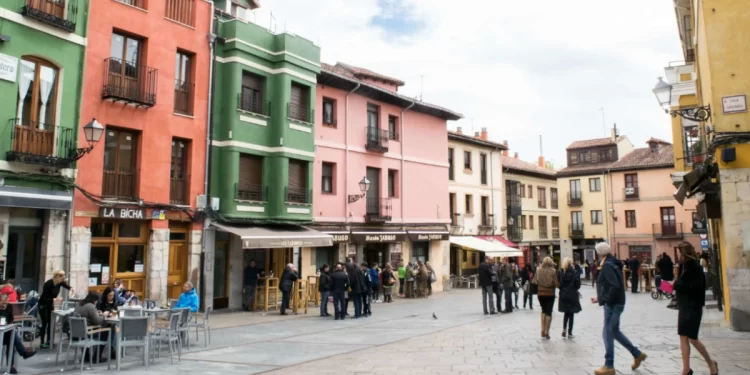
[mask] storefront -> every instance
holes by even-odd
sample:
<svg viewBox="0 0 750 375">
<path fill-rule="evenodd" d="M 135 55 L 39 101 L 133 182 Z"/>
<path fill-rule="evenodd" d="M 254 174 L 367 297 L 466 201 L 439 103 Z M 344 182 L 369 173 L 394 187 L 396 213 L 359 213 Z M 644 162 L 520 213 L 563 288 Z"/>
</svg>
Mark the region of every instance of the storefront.
<svg viewBox="0 0 750 375">
<path fill-rule="evenodd" d="M 451 273 L 460 276 L 468 276 L 476 274 L 478 269 L 479 265 L 485 261 L 485 257 L 501 258 L 510 257 L 515 258 L 523 256 L 523 252 L 518 249 L 512 248 L 496 241 L 489 241 L 473 236 L 450 236 L 451 256 Z"/>
<path fill-rule="evenodd" d="M 368 230 L 352 230 L 352 239 L 354 243 L 349 245 L 347 257 L 353 258 L 357 262 L 366 262 L 369 264 L 377 264 L 382 268 L 386 263 L 390 263 L 394 267 L 403 261 L 403 244 L 406 240 L 406 232 L 402 230 L 388 230 L 380 231 L 366 229 Z"/>
</svg>

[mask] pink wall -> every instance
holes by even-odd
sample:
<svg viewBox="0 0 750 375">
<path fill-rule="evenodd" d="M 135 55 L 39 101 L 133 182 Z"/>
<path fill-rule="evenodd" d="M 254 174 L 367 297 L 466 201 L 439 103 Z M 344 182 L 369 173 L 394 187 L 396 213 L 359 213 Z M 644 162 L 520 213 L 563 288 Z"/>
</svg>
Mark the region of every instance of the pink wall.
<svg viewBox="0 0 750 375">
<path fill-rule="evenodd" d="M 344 91 L 320 85 L 316 91 L 317 103 L 315 135 L 317 149 L 315 158 L 313 211 L 316 221 L 343 222 L 350 212 L 352 222 L 364 222 L 365 204 L 363 200 L 347 205 L 346 189 L 348 185 L 348 194 L 360 194 L 359 181 L 365 176 L 367 167 L 380 168 L 380 197 L 386 197 L 388 192 L 388 169 L 397 171 L 396 197 L 392 199 L 392 222 L 401 222 L 401 204 L 404 200 L 405 222 L 449 222 L 447 167 L 447 126 L 445 120 L 411 111 L 404 112 L 404 130 L 399 129 L 399 141 L 389 141 L 389 151 L 385 154 L 365 150 L 368 102 L 380 106 L 380 129 L 387 129 L 389 115 L 400 117 L 397 125 L 401 126 L 401 108 L 372 100 L 356 94 L 349 95 L 349 122 L 347 126 L 345 113 L 346 101 Z M 321 190 L 322 162 L 335 163 L 333 194 L 323 194 Z M 322 105 L 323 97 L 335 100 L 336 127 L 324 126 L 322 122 Z M 349 167 L 345 167 L 345 150 L 347 146 L 347 127 L 348 129 Z M 407 149 L 405 153 L 404 170 L 402 171 L 401 151 L 402 141 Z M 400 187 L 400 183 L 404 183 L 403 198 Z"/>
</svg>

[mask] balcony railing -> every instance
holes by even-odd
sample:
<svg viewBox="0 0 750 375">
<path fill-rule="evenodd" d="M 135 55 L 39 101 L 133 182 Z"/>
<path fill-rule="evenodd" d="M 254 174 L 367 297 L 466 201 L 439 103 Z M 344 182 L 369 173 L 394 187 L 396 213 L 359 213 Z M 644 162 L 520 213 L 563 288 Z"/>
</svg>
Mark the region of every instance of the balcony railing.
<svg viewBox="0 0 750 375">
<path fill-rule="evenodd" d="M 307 204 L 312 204 L 312 190 L 304 188 L 286 187 L 285 190 L 286 202 L 290 203 Z"/>
<path fill-rule="evenodd" d="M 186 25 L 194 26 L 193 17 L 194 19 L 194 4 L 195 0 L 166 0 L 166 16 L 167 18 Z"/>
<path fill-rule="evenodd" d="M 486 214 L 488 215 L 482 215 L 481 217 L 481 221 L 478 227 L 478 228 L 480 232 L 489 232 L 494 231 L 495 228 L 494 223 L 494 215 L 490 214 Z"/>
<path fill-rule="evenodd" d="M 559 239 L 560 237 L 560 232 L 559 228 L 554 228 L 553 226 L 552 231 L 552 239 Z"/>
<path fill-rule="evenodd" d="M 195 89 L 195 83 L 185 82 L 187 81 L 175 80 L 174 107 L 174 112 L 180 114 L 192 116 L 193 114 L 193 100 Z"/>
<path fill-rule="evenodd" d="M 582 224 L 570 224 L 569 227 L 569 234 L 571 238 L 576 238 L 580 239 L 585 237 L 584 230 L 584 225 Z"/>
<path fill-rule="evenodd" d="M 383 153 L 388 152 L 388 148 L 389 134 L 388 130 L 386 130 L 368 126 L 366 129 L 366 149 L 374 151 Z"/>
<path fill-rule="evenodd" d="M 391 198 L 366 197 L 366 221 L 371 222 L 386 222 L 392 220 L 392 202 Z"/>
<path fill-rule="evenodd" d="M 639 198 L 639 188 L 637 187 L 627 187 L 623 189 L 623 195 L 625 200 L 638 200 Z"/>
<path fill-rule="evenodd" d="M 156 92 L 158 71 L 153 68 L 117 58 L 110 57 L 104 60 L 104 82 L 102 96 L 105 99 L 124 102 L 140 106 L 150 107 L 156 105 Z"/>
<path fill-rule="evenodd" d="M 177 205 L 189 205 L 188 190 L 188 183 L 190 179 L 189 175 L 184 175 L 180 178 L 170 177 L 170 204 Z"/>
<path fill-rule="evenodd" d="M 452 216 L 451 221 L 451 227 L 458 228 L 463 228 L 464 224 L 464 218 L 462 214 L 458 213 L 454 213 Z"/>
<path fill-rule="evenodd" d="M 72 156 L 71 152 L 75 152 L 73 130 L 39 122 L 34 122 L 23 119 L 15 118 L 8 121 L 8 126 L 10 137 L 10 148 L 6 155 L 7 161 L 16 161 L 31 164 L 42 165 L 60 168 L 69 168 L 72 163 Z"/>
<path fill-rule="evenodd" d="M 263 202 L 267 202 L 268 198 L 268 188 L 269 187 L 257 184 L 237 183 L 235 185 L 235 199 L 239 200 L 254 201 Z"/>
<path fill-rule="evenodd" d="M 652 230 L 654 238 L 665 239 L 680 239 L 684 238 L 683 225 L 682 223 L 675 223 L 672 225 L 656 224 L 652 224 Z"/>
<path fill-rule="evenodd" d="M 301 105 L 293 103 L 288 103 L 287 110 L 287 114 L 288 118 L 311 124 L 314 122 L 314 110 L 310 110 L 307 105 Z"/>
<path fill-rule="evenodd" d="M 581 206 L 583 205 L 582 196 L 578 191 L 577 194 L 573 195 L 572 196 L 569 192 L 567 196 L 568 198 L 568 205 L 571 206 Z"/>
<path fill-rule="evenodd" d="M 271 105 L 271 101 L 263 102 L 258 98 L 260 97 L 253 96 L 252 91 L 246 88 L 243 88 L 243 92 L 239 94 L 237 98 L 238 106 L 240 110 L 266 116 L 270 116 Z"/>
<path fill-rule="evenodd" d="M 517 242 L 522 241 L 523 241 L 523 230 L 516 225 L 518 224 L 515 224 L 511 226 L 508 226 L 507 231 L 507 238 L 511 241 Z"/>
<path fill-rule="evenodd" d="M 104 173 L 102 187 L 102 195 L 105 197 L 129 199 L 135 198 L 135 186 L 136 174 L 133 170 L 129 171 L 113 171 L 105 170 Z"/>
<path fill-rule="evenodd" d="M 25 0 L 25 4 L 21 13 L 27 17 L 32 18 L 69 32 L 74 32 L 76 28 L 76 23 L 78 8 L 78 0 L 67 0 L 67 8 L 65 0 Z"/>
<path fill-rule="evenodd" d="M 539 231 L 539 238 L 542 239 L 547 239 L 548 237 L 548 232 L 546 228 L 544 229 L 540 228 Z"/>
</svg>

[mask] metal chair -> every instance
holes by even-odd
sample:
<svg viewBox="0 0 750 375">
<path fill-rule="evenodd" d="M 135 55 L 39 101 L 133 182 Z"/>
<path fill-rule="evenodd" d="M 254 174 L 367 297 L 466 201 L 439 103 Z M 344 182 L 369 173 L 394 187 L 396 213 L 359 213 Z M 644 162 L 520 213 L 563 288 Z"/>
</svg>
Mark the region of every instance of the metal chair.
<svg viewBox="0 0 750 375">
<path fill-rule="evenodd" d="M 137 308 L 120 308 L 120 311 L 123 311 L 124 315 L 124 317 L 142 317 L 143 315 L 143 309 Z"/>
<path fill-rule="evenodd" d="M 197 318 L 193 321 L 188 323 L 188 328 L 195 328 L 196 332 L 196 343 L 199 340 L 198 335 L 199 330 L 202 330 L 204 334 L 204 346 L 207 347 L 207 344 L 210 343 L 210 324 L 209 320 L 213 307 L 211 306 L 207 306 L 204 312 L 203 319 L 200 323 Z"/>
<path fill-rule="evenodd" d="M 152 358 L 159 354 L 161 350 L 161 343 L 166 342 L 169 346 L 171 364 L 174 364 L 173 359 L 174 347 L 177 346 L 178 360 L 181 360 L 181 341 L 179 337 L 180 329 L 179 325 L 181 316 L 181 312 L 177 311 L 170 312 L 169 320 L 169 324 L 167 329 L 158 330 L 157 333 L 149 335 L 151 343 L 156 342 L 158 345 L 153 353 Z"/>
<path fill-rule="evenodd" d="M 68 349 L 66 352 L 66 357 L 65 368 L 67 368 L 69 357 L 69 352 L 72 347 L 74 350 L 74 362 L 77 361 L 78 348 L 82 350 L 80 366 L 80 370 L 82 373 L 86 350 L 92 351 L 92 349 L 105 345 L 108 354 L 111 350 L 110 344 L 111 340 L 109 338 L 105 341 L 94 339 L 93 335 L 111 331 L 105 328 L 101 328 L 90 330 L 88 328 L 86 319 L 79 317 L 69 317 L 70 331 Z M 90 353 L 89 358 L 89 365 L 93 367 L 93 361 L 94 353 Z M 108 370 L 111 369 L 108 357 Z"/>
<path fill-rule="evenodd" d="M 37 314 L 33 314 L 37 311 L 38 303 L 31 308 L 31 309 L 21 315 L 25 318 L 22 322 L 21 320 L 17 331 L 21 338 L 22 342 L 29 341 L 32 349 L 34 349 L 34 345 L 37 331 L 40 326 L 40 318 Z"/>
<path fill-rule="evenodd" d="M 177 304 L 179 300 L 177 299 L 169 299 L 169 306 L 172 308 L 174 308 Z"/>
<path fill-rule="evenodd" d="M 126 317 L 120 318 L 120 322 L 121 326 L 118 335 L 117 360 L 117 370 L 120 371 L 120 362 L 126 348 L 133 347 L 144 347 L 143 356 L 144 365 L 148 368 L 148 359 L 150 336 L 148 327 L 149 325 L 149 317 Z"/>
<path fill-rule="evenodd" d="M 151 309 L 153 309 L 157 307 L 158 305 L 157 301 L 145 299 L 143 304 L 144 308 Z"/>
<path fill-rule="evenodd" d="M 180 308 L 172 309 L 172 311 L 176 311 L 181 313 L 180 318 L 179 326 L 180 336 L 181 340 L 184 340 L 183 345 L 187 346 L 188 349 L 190 349 L 189 342 L 189 330 L 191 327 L 189 326 L 190 320 L 190 308 Z"/>
<path fill-rule="evenodd" d="M 477 288 L 478 284 L 478 275 L 470 275 L 467 282 L 467 287 L 470 288 Z"/>
</svg>

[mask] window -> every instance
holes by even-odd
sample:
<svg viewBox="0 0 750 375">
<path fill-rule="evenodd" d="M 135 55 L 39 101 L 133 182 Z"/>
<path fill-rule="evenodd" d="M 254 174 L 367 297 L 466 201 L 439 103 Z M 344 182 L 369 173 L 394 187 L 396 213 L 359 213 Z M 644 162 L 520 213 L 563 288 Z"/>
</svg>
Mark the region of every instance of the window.
<svg viewBox="0 0 750 375">
<path fill-rule="evenodd" d="M 135 197 L 135 163 L 137 152 L 136 134 L 128 131 L 106 128 L 106 135 L 104 157 L 104 174 L 102 190 L 102 195 L 110 197 L 131 198 Z"/>
<path fill-rule="evenodd" d="M 413 253 L 412 257 L 420 261 L 425 262 L 429 261 L 429 241 L 420 241 L 418 242 L 414 242 L 412 246 L 413 246 Z"/>
<path fill-rule="evenodd" d="M 533 199 L 533 185 L 528 185 L 528 198 Z"/>
<path fill-rule="evenodd" d="M 379 129 L 379 106 L 372 104 L 368 104 L 367 109 L 367 124 L 368 128 Z"/>
<path fill-rule="evenodd" d="M 333 180 L 335 164 L 327 162 L 322 162 L 322 172 L 321 191 L 324 193 L 333 193 Z"/>
<path fill-rule="evenodd" d="M 125 4 L 143 9 L 145 9 L 145 0 L 115 0 L 124 4 Z"/>
<path fill-rule="evenodd" d="M 526 196 L 526 186 L 525 184 L 521 184 L 520 187 L 520 192 L 521 198 L 525 198 Z"/>
<path fill-rule="evenodd" d="M 637 226 L 636 221 L 636 214 L 635 210 L 626 210 L 625 213 L 626 227 L 629 228 L 634 228 Z"/>
<path fill-rule="evenodd" d="M 535 216 L 531 215 L 529 217 L 529 229 L 534 229 L 534 217 Z"/>
<path fill-rule="evenodd" d="M 481 225 L 486 226 L 490 226 L 491 224 L 491 219 L 490 221 L 491 216 L 489 214 L 489 205 L 490 207 L 489 201 L 489 197 L 485 196 L 482 196 L 481 199 L 481 207 L 480 205 L 481 211 Z"/>
<path fill-rule="evenodd" d="M 551 219 L 551 227 L 554 229 L 559 229 L 559 217 L 553 216 Z"/>
<path fill-rule="evenodd" d="M 146 72 L 139 72 L 140 68 L 139 66 L 141 58 L 140 54 L 141 42 L 139 39 L 114 33 L 112 35 L 110 57 L 110 65 L 109 74 L 137 80 Z M 133 84 L 133 82 L 125 81 L 123 85 Z M 137 86 L 130 89 L 138 91 Z M 113 77 L 110 77 L 110 84 Z M 125 87 L 120 88 L 125 90 Z"/>
<path fill-rule="evenodd" d="M 676 221 L 676 215 L 674 207 L 660 207 L 661 216 L 661 220 L 662 232 L 664 234 L 675 234 L 677 226 Z"/>
<path fill-rule="evenodd" d="M 570 183 L 570 195 L 572 199 L 576 199 L 580 200 L 581 198 L 581 181 L 579 180 L 570 180 L 569 185 Z"/>
<path fill-rule="evenodd" d="M 230 9 L 232 15 L 233 15 L 239 19 L 243 20 L 247 20 L 248 18 L 248 12 L 247 8 L 244 7 L 233 2 Z"/>
<path fill-rule="evenodd" d="M 488 183 L 487 178 L 487 155 L 485 154 L 480 154 L 480 174 L 481 184 L 485 185 Z"/>
<path fill-rule="evenodd" d="M 294 82 L 291 85 L 290 100 L 288 112 L 289 118 L 309 123 L 312 122 L 309 116 L 309 88 Z"/>
<path fill-rule="evenodd" d="M 265 77 L 248 72 L 243 72 L 242 77 L 241 99 L 240 108 L 241 110 L 259 114 L 267 114 L 264 110 L 263 97 L 265 81 Z"/>
<path fill-rule="evenodd" d="M 539 216 L 538 218 L 539 224 L 539 228 L 540 238 L 547 238 L 547 217 L 545 216 Z"/>
<path fill-rule="evenodd" d="M 454 176 L 454 149 L 449 147 L 448 151 L 449 171 L 449 180 L 452 181 L 455 179 Z"/>
<path fill-rule="evenodd" d="M 464 169 L 467 170 L 471 170 L 472 166 L 471 159 L 471 152 L 469 151 L 464 151 Z"/>
<path fill-rule="evenodd" d="M 578 164 L 579 160 L 578 159 L 578 154 L 576 153 L 570 153 L 569 156 L 570 160 L 570 164 Z"/>
<path fill-rule="evenodd" d="M 694 161 L 695 156 L 699 156 L 703 153 L 702 144 L 700 140 L 699 124 L 690 120 L 682 119 L 683 133 L 683 158 L 686 165 L 691 165 Z"/>
<path fill-rule="evenodd" d="M 398 127 L 397 128 L 398 121 L 398 117 L 389 115 L 388 121 L 389 137 L 390 140 L 398 141 L 399 140 L 398 131 L 397 133 Z"/>
<path fill-rule="evenodd" d="M 55 131 L 57 99 L 57 85 L 59 72 L 53 65 L 38 59 L 24 57 L 21 61 L 20 67 L 18 97 L 17 117 L 13 137 L 13 151 L 42 155 L 52 155 L 55 147 Z"/>
<path fill-rule="evenodd" d="M 602 211 L 600 210 L 592 210 L 591 213 L 591 224 L 602 224 L 603 222 Z"/>
<path fill-rule="evenodd" d="M 336 101 L 333 99 L 323 97 L 323 124 L 332 127 L 336 127 L 335 105 Z"/>
<path fill-rule="evenodd" d="M 389 168 L 388 173 L 388 191 L 389 197 L 397 197 L 397 171 L 395 170 L 390 170 Z"/>
<path fill-rule="evenodd" d="M 554 209 L 558 209 L 558 192 L 557 188 L 550 188 L 550 192 L 551 208 Z"/>
<path fill-rule="evenodd" d="M 255 155 L 245 154 L 240 154 L 238 180 L 236 199 L 254 201 L 267 201 L 266 190 L 263 184 L 263 166 L 264 162 L 263 157 Z"/>
<path fill-rule="evenodd" d="M 473 200 L 472 195 L 467 194 L 466 196 L 465 194 L 465 212 L 467 215 L 473 213 Z"/>
<path fill-rule="evenodd" d="M 527 228 L 526 215 L 521 215 L 521 217 L 520 224 L 522 229 L 526 229 Z"/>
<path fill-rule="evenodd" d="M 589 181 L 590 187 L 590 191 L 593 192 L 600 192 L 601 190 L 601 179 L 599 178 L 590 178 Z"/>
<path fill-rule="evenodd" d="M 638 187 L 638 175 L 636 174 L 625 174 L 625 187 L 628 188 L 633 188 Z"/>
<path fill-rule="evenodd" d="M 537 188 L 538 192 L 537 196 L 538 200 L 538 207 L 541 208 L 546 208 L 546 188 L 544 187 L 539 187 Z"/>
<path fill-rule="evenodd" d="M 192 100 L 194 89 L 194 85 L 191 81 L 192 71 L 192 56 L 184 52 L 178 51 L 176 55 L 175 78 L 175 85 L 174 112 L 186 115 L 193 115 Z"/>
<path fill-rule="evenodd" d="M 582 212 L 580 211 L 575 211 L 571 212 L 571 227 L 573 231 L 583 231 L 583 227 Z"/>
<path fill-rule="evenodd" d="M 309 162 L 296 159 L 289 159 L 288 179 L 287 194 L 286 201 L 293 203 L 305 203 L 303 204 L 311 203 L 311 195 L 307 187 L 307 171 Z"/>
<path fill-rule="evenodd" d="M 177 139 L 173 139 L 172 144 L 170 182 L 170 204 L 183 205 L 188 204 L 188 196 L 187 192 L 188 184 L 188 180 L 186 177 L 188 146 L 188 141 Z"/>
<path fill-rule="evenodd" d="M 186 25 L 193 26 L 193 14 L 194 0 L 167 0 L 167 4 L 166 17 L 173 20 Z"/>
<path fill-rule="evenodd" d="M 118 245 L 117 265 L 117 273 L 131 273 L 140 271 L 143 272 L 145 246 L 141 245 Z M 121 233 L 120 237 L 123 237 Z"/>
</svg>

